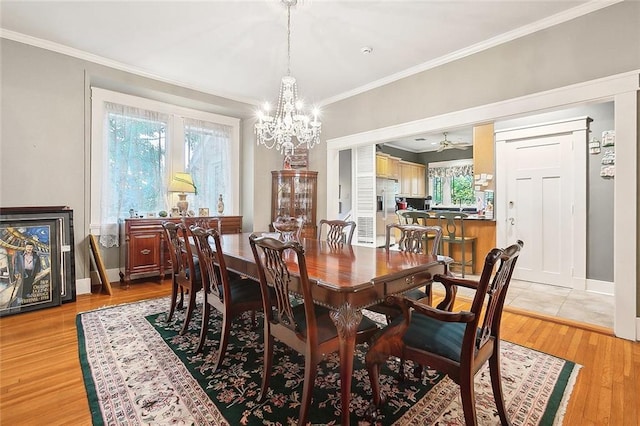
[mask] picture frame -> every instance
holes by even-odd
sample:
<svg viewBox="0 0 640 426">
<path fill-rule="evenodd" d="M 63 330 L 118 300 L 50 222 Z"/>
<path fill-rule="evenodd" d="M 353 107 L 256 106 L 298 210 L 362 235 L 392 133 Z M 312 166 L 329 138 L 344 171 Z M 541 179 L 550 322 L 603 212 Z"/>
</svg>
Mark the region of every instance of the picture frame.
<svg viewBox="0 0 640 426">
<path fill-rule="evenodd" d="M 62 231 L 62 221 L 58 219 L 10 219 L 0 221 L 0 316 L 4 316 L 61 305 L 61 293 L 62 277 L 60 273 L 62 261 L 61 235 Z"/>
<path fill-rule="evenodd" d="M 198 216 L 203 217 L 208 217 L 209 215 L 209 208 L 199 208 L 198 212 Z"/>
<path fill-rule="evenodd" d="M 53 219 L 61 222 L 61 234 L 59 238 L 61 249 L 62 262 L 60 269 L 60 273 L 62 277 L 62 283 L 60 287 L 61 299 L 62 303 L 72 302 L 76 300 L 76 277 L 73 209 L 66 206 L 33 206 L 31 207 L 0 207 L 0 224 L 4 221 L 27 219 Z"/>
</svg>

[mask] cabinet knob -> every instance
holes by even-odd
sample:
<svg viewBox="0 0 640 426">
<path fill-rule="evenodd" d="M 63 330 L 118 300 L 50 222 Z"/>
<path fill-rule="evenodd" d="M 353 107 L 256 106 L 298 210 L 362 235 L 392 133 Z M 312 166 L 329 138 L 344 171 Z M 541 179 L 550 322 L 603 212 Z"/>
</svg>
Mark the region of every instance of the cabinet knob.
<svg viewBox="0 0 640 426">
<path fill-rule="evenodd" d="M 147 255 L 151 253 L 151 250 L 149 249 L 143 249 L 145 250 L 141 250 L 140 253 L 144 255 Z"/>
</svg>

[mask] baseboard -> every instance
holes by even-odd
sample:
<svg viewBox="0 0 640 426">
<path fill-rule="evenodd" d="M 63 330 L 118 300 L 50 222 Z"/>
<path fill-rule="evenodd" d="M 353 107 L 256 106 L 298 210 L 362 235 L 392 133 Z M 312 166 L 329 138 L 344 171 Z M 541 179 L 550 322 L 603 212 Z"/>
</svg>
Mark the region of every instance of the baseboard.
<svg viewBox="0 0 640 426">
<path fill-rule="evenodd" d="M 77 279 L 76 282 L 76 295 L 86 294 L 90 294 L 91 292 L 91 279 L 89 278 L 84 278 L 82 279 Z"/>
<path fill-rule="evenodd" d="M 120 280 L 120 270 L 119 268 L 116 268 L 112 269 L 107 269 L 106 273 L 110 283 L 119 282 Z"/>
<path fill-rule="evenodd" d="M 609 295 L 614 295 L 614 282 L 599 281 L 601 280 L 586 279 L 586 290 L 589 291 Z"/>
<path fill-rule="evenodd" d="M 640 343 L 640 317 L 636 317 L 636 341 L 639 341 Z"/>
</svg>

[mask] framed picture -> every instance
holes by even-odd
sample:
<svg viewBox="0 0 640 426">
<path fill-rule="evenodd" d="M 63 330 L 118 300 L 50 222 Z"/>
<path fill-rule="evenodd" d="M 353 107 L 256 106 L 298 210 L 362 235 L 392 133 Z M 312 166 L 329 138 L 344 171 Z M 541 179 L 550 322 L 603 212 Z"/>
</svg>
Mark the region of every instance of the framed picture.
<svg viewBox="0 0 640 426">
<path fill-rule="evenodd" d="M 37 207 L 10 207 L 0 208 L 0 225 L 5 221 L 28 219 L 53 219 L 61 222 L 61 231 L 58 239 L 60 243 L 62 260 L 60 268 L 61 281 L 60 290 L 62 304 L 76 300 L 76 287 L 74 229 L 73 220 L 73 209 L 63 206 L 39 206 Z"/>
<path fill-rule="evenodd" d="M 201 217 L 205 217 L 209 216 L 209 208 L 199 208 L 199 214 L 197 214 Z"/>
<path fill-rule="evenodd" d="M 60 239 L 62 222 L 57 219 L 16 219 L 0 221 L 0 316 L 1 316 L 61 305 L 61 250 Z"/>
</svg>

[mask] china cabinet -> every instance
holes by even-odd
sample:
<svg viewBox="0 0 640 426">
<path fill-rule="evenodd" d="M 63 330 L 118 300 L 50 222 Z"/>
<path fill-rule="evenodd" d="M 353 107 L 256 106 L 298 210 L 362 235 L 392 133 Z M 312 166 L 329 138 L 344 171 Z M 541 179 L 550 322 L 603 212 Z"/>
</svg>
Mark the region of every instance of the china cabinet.
<svg viewBox="0 0 640 426">
<path fill-rule="evenodd" d="M 281 170 L 279 171 L 272 171 L 272 202 L 271 223 L 279 216 L 301 217 L 303 221 L 303 226 L 301 237 L 306 238 L 315 238 L 317 235 L 317 222 L 316 218 L 317 202 L 317 171 L 295 170 Z"/>
</svg>

